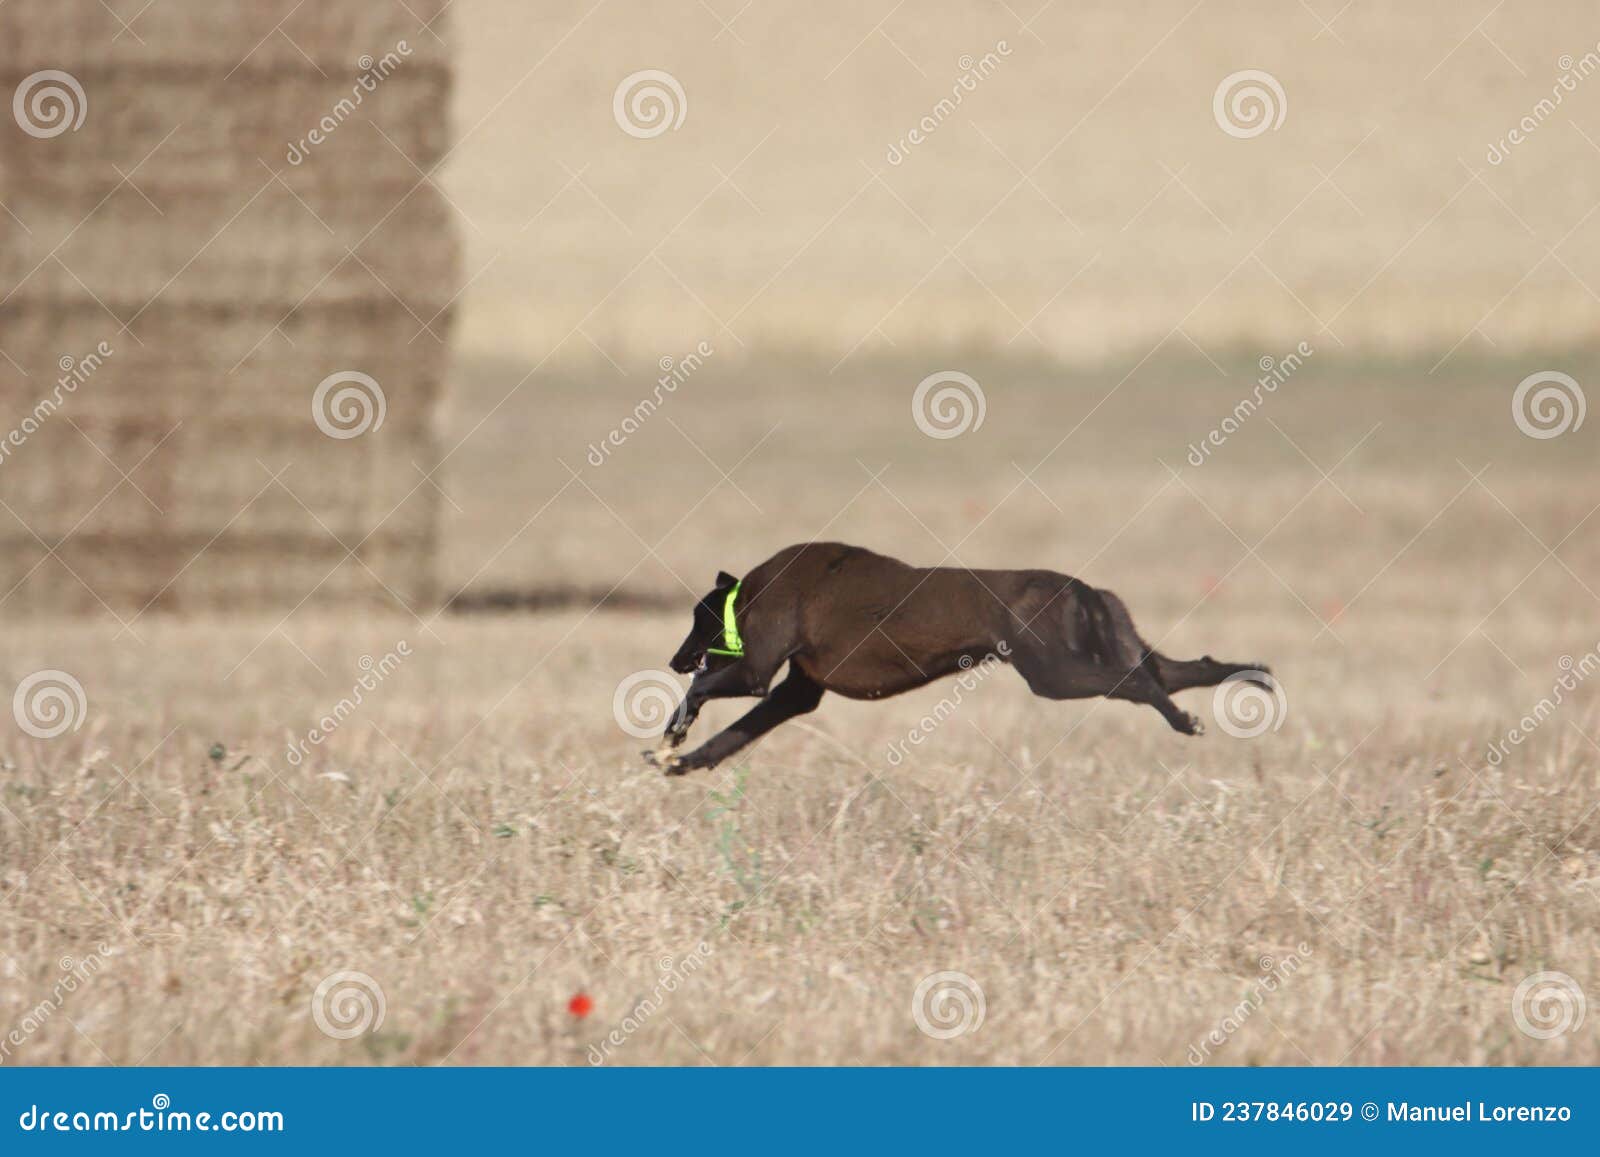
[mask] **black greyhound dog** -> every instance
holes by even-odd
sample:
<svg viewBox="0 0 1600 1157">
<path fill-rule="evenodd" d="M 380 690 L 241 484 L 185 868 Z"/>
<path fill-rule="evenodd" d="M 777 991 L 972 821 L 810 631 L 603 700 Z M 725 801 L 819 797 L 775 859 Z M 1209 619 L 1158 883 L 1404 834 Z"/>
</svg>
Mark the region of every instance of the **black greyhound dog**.
<svg viewBox="0 0 1600 1157">
<path fill-rule="evenodd" d="M 693 627 L 671 661 L 672 670 L 695 677 L 668 724 L 660 747 L 645 758 L 671 775 L 714 766 L 784 721 L 816 709 L 825 689 L 855 699 L 877 699 L 905 692 L 994 655 L 1012 663 L 1036 695 L 1058 700 L 1102 696 L 1153 706 L 1181 734 L 1199 735 L 1203 725 L 1172 702 L 1171 694 L 1187 688 L 1214 686 L 1236 674 L 1271 688 L 1270 673 L 1263 665 L 1167 658 L 1144 643 L 1122 601 L 1115 595 L 1054 571 L 917 568 L 858 547 L 835 543 L 806 543 L 785 548 L 741 579 L 719 572 L 715 587 L 695 606 Z M 698 748 L 683 756 L 676 754 L 705 701 L 715 698 L 762 696 L 761 703 Z M 786 661 L 790 672 L 770 693 L 767 687 Z"/>
</svg>

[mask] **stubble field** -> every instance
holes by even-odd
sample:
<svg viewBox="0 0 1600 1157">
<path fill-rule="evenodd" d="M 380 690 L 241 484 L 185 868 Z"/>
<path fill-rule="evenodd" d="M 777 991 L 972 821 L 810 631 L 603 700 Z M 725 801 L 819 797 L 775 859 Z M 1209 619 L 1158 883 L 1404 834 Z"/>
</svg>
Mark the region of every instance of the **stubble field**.
<svg viewBox="0 0 1600 1157">
<path fill-rule="evenodd" d="M 1517 988 L 1540 971 L 1600 992 L 1600 712 L 1582 660 L 1596 648 L 1596 476 L 1580 431 L 1548 441 L 1522 437 L 1509 414 L 1510 387 L 1534 366 L 1492 365 L 1414 390 L 1427 368 L 1309 364 L 1197 467 L 1186 454 L 1250 390 L 1253 361 L 1155 360 L 1127 380 L 971 360 L 988 400 L 984 425 L 947 441 L 919 433 L 908 400 L 927 367 L 876 367 L 873 382 L 706 370 L 596 467 L 584 450 L 633 410 L 641 379 L 523 378 L 523 367 L 471 367 L 445 445 L 476 431 L 445 479 L 451 586 L 635 592 L 663 609 L 338 615 L 309 602 L 289 618 L 12 623 L 3 654 L 8 686 L 43 668 L 71 672 L 86 693 L 76 730 L 38 739 L 6 721 L 0 840 L 0 1029 L 4 1063 L 564 1064 L 1600 1063 L 1593 1018 L 1574 1026 L 1571 988 Z M 1144 707 L 1035 700 L 1009 670 L 871 705 L 829 699 L 719 770 L 670 781 L 646 769 L 614 714 L 613 691 L 627 674 L 662 667 L 687 625 L 688 592 L 811 536 L 858 541 L 924 564 L 1049 565 L 1116 589 L 1165 652 L 1271 662 L 1285 693 L 1265 734 L 1240 739 L 1218 725 L 1209 690 L 1180 697 L 1210 733 L 1185 740 Z M 366 678 L 361 701 L 325 739 L 287 753 Z M 1577 685 L 1517 743 L 1505 739 L 1567 673 Z M 925 716 L 943 719 L 902 760 L 889 754 Z M 708 706 L 691 743 L 745 708 Z M 913 1000 L 934 973 L 960 976 Z"/>
</svg>

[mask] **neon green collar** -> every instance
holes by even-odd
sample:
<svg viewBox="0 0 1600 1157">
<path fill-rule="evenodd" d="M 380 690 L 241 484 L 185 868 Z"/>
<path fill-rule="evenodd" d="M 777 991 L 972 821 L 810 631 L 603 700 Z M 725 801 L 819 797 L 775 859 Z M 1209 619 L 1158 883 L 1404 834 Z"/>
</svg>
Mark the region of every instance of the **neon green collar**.
<svg viewBox="0 0 1600 1157">
<path fill-rule="evenodd" d="M 723 640 L 724 646 L 707 648 L 709 653 L 734 657 L 741 657 L 745 654 L 743 643 L 737 626 L 734 605 L 742 584 L 742 580 L 735 584 L 726 597 L 723 610 Z"/>
</svg>

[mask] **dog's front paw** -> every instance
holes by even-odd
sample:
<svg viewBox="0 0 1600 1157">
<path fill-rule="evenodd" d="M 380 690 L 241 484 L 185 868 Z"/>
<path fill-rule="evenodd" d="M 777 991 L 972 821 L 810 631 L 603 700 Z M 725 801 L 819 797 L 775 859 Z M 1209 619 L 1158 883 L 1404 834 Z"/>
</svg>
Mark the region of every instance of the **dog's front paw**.
<svg viewBox="0 0 1600 1157">
<path fill-rule="evenodd" d="M 1176 727 L 1181 733 L 1191 736 L 1200 736 L 1205 734 L 1205 726 L 1202 720 L 1195 716 L 1185 713 Z"/>
</svg>

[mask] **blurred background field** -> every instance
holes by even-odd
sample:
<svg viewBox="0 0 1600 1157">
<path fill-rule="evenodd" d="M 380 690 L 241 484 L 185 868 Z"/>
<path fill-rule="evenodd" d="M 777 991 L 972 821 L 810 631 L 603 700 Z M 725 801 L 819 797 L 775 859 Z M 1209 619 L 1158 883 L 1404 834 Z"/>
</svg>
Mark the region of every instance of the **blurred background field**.
<svg viewBox="0 0 1600 1157">
<path fill-rule="evenodd" d="M 447 588 L 520 588 L 573 583 L 675 599 L 703 593 L 718 568 L 745 570 L 788 543 L 816 537 L 865 542 L 916 562 L 1048 566 L 1176 607 L 1233 568 L 1249 545 L 1259 551 L 1229 575 L 1229 588 L 1271 600 L 1304 598 L 1313 631 L 1394 558 L 1366 611 L 1397 605 L 1402 586 L 1436 566 L 1453 568 L 1454 580 L 1413 588 L 1430 608 L 1489 609 L 1543 553 L 1519 521 L 1550 546 L 1577 527 L 1561 553 L 1581 575 L 1580 559 L 1596 546 L 1592 523 L 1578 524 L 1596 500 L 1593 460 L 1584 437 L 1538 441 L 1523 436 L 1511 419 L 1510 395 L 1524 363 L 1488 357 L 1429 376 L 1425 364 L 1315 354 L 1196 466 L 1189 460 L 1255 388 L 1260 366 L 1236 354 L 1212 362 L 1178 351 L 1152 357 L 1133 374 L 973 353 L 941 360 L 881 361 L 833 378 L 812 362 L 720 367 L 713 358 L 595 467 L 585 454 L 632 415 L 642 385 L 601 365 L 551 373 L 538 389 L 515 390 L 517 368 L 468 362 L 452 404 L 451 427 L 470 432 L 447 490 Z M 929 439 L 914 424 L 910 397 L 918 381 L 949 362 L 970 372 L 986 394 L 984 425 L 950 440 Z M 1581 378 L 1596 362 L 1591 353 L 1568 351 L 1551 359 Z"/>
<path fill-rule="evenodd" d="M 1466 339 L 1465 352 L 1589 341 L 1600 307 L 1592 291 L 1600 250 L 1593 68 L 1599 38 L 1584 4 L 1562 0 L 1526 11 L 1441 4 L 1280 5 L 1252 0 L 1129 4 L 944 0 L 912 6 L 817 3 L 803 21 L 775 6 L 553 4 L 532 18 L 516 0 L 494 0 L 461 19 L 460 133 L 449 163 L 474 303 L 462 318 L 462 346 L 543 359 L 565 341 L 582 354 L 590 341 L 629 367 L 678 353 L 703 335 L 726 349 L 798 347 L 828 366 L 915 345 L 978 343 L 1081 360 L 1143 352 L 1166 335 L 1206 346 L 1314 344 L 1442 353 Z M 680 128 L 643 143 L 615 130 L 610 99 L 619 77 L 649 67 L 677 77 L 688 108 Z M 1282 125 L 1245 140 L 1218 130 L 1212 100 L 1222 78 L 1249 68 L 1271 73 L 1284 92 Z M 1491 165 L 1488 152 L 1570 73 L 1581 78 L 1509 158 Z M 922 144 L 902 145 L 926 115 L 937 124 Z"/>
<path fill-rule="evenodd" d="M 803 18 L 758 4 L 268 2 L 207 10 L 14 0 L 0 8 L 4 81 L 70 64 L 88 96 L 84 128 L 43 139 L 1 120 L 0 430 L 18 429 L 59 371 L 106 336 L 119 351 L 0 463 L 6 542 L 0 689 L 65 671 L 85 696 L 61 735 L 0 727 L 0 1043 L 0 1063 L 590 1063 L 590 1048 L 633 1018 L 611 1063 L 1180 1063 L 1232 1016 L 1206 1063 L 1600 1063 L 1593 1015 L 1543 1039 L 1519 1026 L 1519 983 L 1546 970 L 1600 995 L 1600 700 L 1583 680 L 1498 760 L 1488 756 L 1600 642 L 1600 480 L 1593 417 L 1534 438 L 1513 393 L 1533 373 L 1569 374 L 1576 408 L 1600 375 L 1600 79 L 1588 9 L 1249 3 L 814 5 Z M 1280 727 L 1248 740 L 1219 729 L 1209 691 L 1182 697 L 1212 730 L 1186 741 L 1145 708 L 1034 700 L 1010 671 L 983 682 L 906 762 L 887 754 L 952 687 L 869 705 L 835 699 L 713 774 L 668 781 L 646 770 L 612 700 L 625 675 L 663 666 L 718 568 L 741 573 L 792 541 L 851 540 L 920 564 L 1051 567 L 1117 590 L 1163 651 L 1271 662 L 1286 692 Z M 920 1032 L 911 1007 L 918 980 L 954 969 L 983 989 L 985 1022 L 951 1041 Z M 1251 138 L 1226 133 L 1212 110 L 1218 82 L 1242 69 L 1268 70 L 1284 90 L 1283 124 Z M 612 100 L 625 76 L 664 70 L 685 92 L 682 125 L 645 140 L 624 130 Z M 369 372 L 388 406 L 382 425 L 332 439 L 312 417 L 320 378 Z M 949 439 L 925 434 L 912 403 L 920 381 L 948 370 L 977 382 L 984 420 Z M 401 38 L 414 51 L 300 164 L 283 153 Z M 345 1039 L 317 1022 L 318 986 L 357 971 L 385 1010 Z M 288 755 L 402 641 L 408 653 L 325 740 Z M 886 155 L 988 53 L 997 62 L 923 143 Z M 1563 98 L 1497 163 L 1486 152 L 1558 87 Z M 643 1019 L 639 1007 L 690 956 L 705 966 Z M 1241 1019 L 1239 1004 L 1287 958 L 1300 970 Z M 1304 343 L 1300 364 L 1253 408 L 1239 403 Z M 94 978 L 57 1001 L 59 980 L 93 957 Z M 697 739 L 744 708 L 709 705 Z"/>
</svg>

